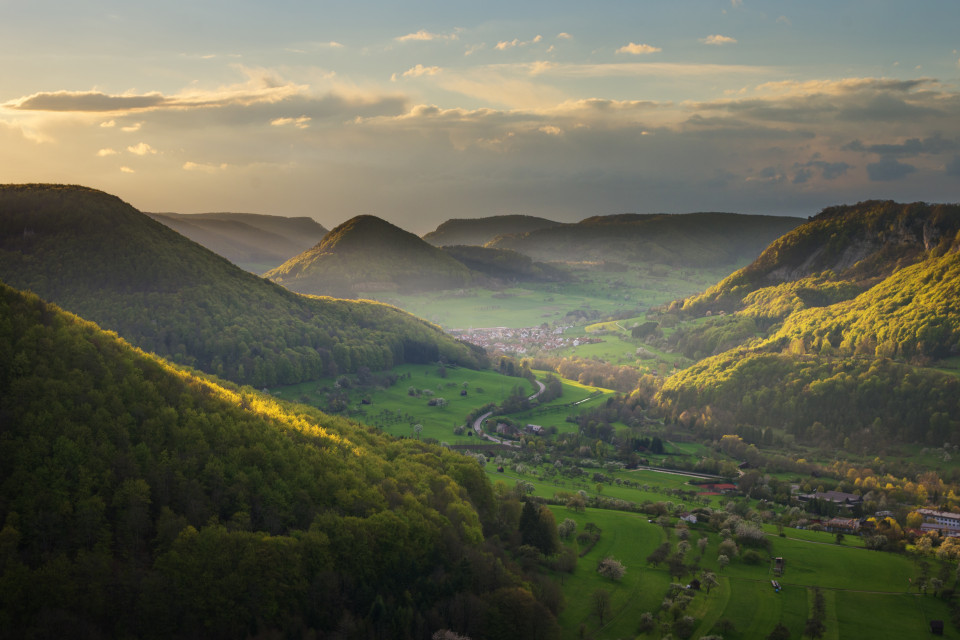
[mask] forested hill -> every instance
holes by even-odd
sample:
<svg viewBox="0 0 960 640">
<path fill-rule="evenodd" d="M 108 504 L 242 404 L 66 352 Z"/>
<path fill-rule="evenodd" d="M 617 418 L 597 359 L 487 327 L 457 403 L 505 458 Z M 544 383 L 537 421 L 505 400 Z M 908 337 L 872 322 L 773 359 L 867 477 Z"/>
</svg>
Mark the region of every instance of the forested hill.
<svg viewBox="0 0 960 640">
<path fill-rule="evenodd" d="M 330 231 L 320 243 L 265 274 L 269 278 L 295 291 L 323 295 L 354 295 L 359 291 L 387 291 L 391 290 L 418 291 L 464 287 L 474 283 L 479 275 L 438 248 L 431 245 L 417 236 L 375 216 L 363 215 L 351 219 Z"/>
<path fill-rule="evenodd" d="M 576 224 L 550 227 L 515 235 L 500 237 L 486 245 L 495 248 L 512 249 L 538 260 L 567 261 L 610 261 L 652 265 L 710 267 L 744 264 L 755 258 L 769 243 L 797 226 L 803 220 L 789 217 L 747 215 L 727 213 L 691 213 L 687 214 L 628 214 L 590 217 Z"/>
<path fill-rule="evenodd" d="M 0 628 L 4 637 L 162 638 L 318 637 L 336 629 L 350 637 L 429 638 L 436 630 L 449 628 L 472 637 L 547 638 L 557 635 L 555 619 L 503 561 L 482 544 L 485 535 L 516 539 L 520 507 L 515 498 L 498 499 L 476 460 L 416 441 L 391 439 L 359 425 L 300 406 L 283 406 L 256 392 L 197 377 L 131 347 L 111 333 L 0 283 L 0 465 Z"/>
<path fill-rule="evenodd" d="M 696 423 L 782 425 L 802 437 L 838 446 L 850 439 L 856 449 L 891 441 L 921 441 L 937 445 L 960 437 L 960 389 L 957 377 L 930 370 L 929 366 L 960 355 L 960 206 L 871 202 L 829 209 L 775 243 L 755 262 L 698 297 L 674 306 L 674 312 L 690 315 L 710 314 L 715 310 L 733 313 L 713 316 L 692 329 L 678 330 L 670 339 L 689 357 L 706 359 L 666 380 L 659 397 L 660 405 L 676 417 Z"/>
<path fill-rule="evenodd" d="M 524 233 L 540 229 L 561 225 L 561 223 L 538 217 L 525 215 L 499 215 L 487 217 L 468 219 L 450 219 L 440 224 L 435 230 L 424 235 L 423 239 L 435 246 L 469 245 L 476 246 L 482 246 L 501 235 Z"/>
<path fill-rule="evenodd" d="M 222 256 L 239 266 L 254 273 L 263 273 L 319 242 L 328 231 L 310 217 L 289 217 L 243 213 L 208 213 L 200 214 L 148 213 L 147 215 Z"/>
<path fill-rule="evenodd" d="M 303 381 L 364 366 L 377 370 L 403 362 L 428 362 L 440 359 L 478 367 L 484 355 L 446 336 L 438 328 L 392 307 L 375 303 L 303 297 L 247 272 L 132 208 L 114 196 L 82 187 L 47 185 L 0 185 L 0 279 L 20 289 L 27 289 L 120 335 L 141 348 L 235 381 L 258 386 Z"/>
<path fill-rule="evenodd" d="M 748 295 L 763 288 L 798 282 L 799 295 L 809 294 L 813 306 L 822 306 L 818 297 L 827 296 L 821 302 L 832 302 L 852 297 L 905 266 L 917 263 L 950 245 L 960 228 L 960 205 L 902 204 L 889 201 L 867 201 L 856 204 L 828 208 L 802 225 L 770 244 L 756 260 L 700 295 L 683 302 L 685 312 L 696 314 L 710 310 L 731 312 L 749 304 Z M 832 290 L 808 285 L 816 280 L 836 283 Z M 821 296 L 809 290 L 821 288 Z"/>
</svg>

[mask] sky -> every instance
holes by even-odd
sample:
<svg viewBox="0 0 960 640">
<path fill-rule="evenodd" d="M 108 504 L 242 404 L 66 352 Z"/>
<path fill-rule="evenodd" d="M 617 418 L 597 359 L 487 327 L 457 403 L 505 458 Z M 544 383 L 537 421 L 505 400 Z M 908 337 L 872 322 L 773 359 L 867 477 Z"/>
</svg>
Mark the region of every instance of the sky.
<svg viewBox="0 0 960 640">
<path fill-rule="evenodd" d="M 377 2 L 166 0 L 0 0 L 0 183 L 50 182 L 80 184 L 113 193 L 144 212 L 230 211 L 313 217 L 329 228 L 359 214 L 374 214 L 420 234 L 447 219 L 528 213 L 566 222 L 604 214 L 709 211 L 809 216 L 828 206 L 871 199 L 960 202 L 960 1 L 786 0 L 513 1 Z"/>
</svg>

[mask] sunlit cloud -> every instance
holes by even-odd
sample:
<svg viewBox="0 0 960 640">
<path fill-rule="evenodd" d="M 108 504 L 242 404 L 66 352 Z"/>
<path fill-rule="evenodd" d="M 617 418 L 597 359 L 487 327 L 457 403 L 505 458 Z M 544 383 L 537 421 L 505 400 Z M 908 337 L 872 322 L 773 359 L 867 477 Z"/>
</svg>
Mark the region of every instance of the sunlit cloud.
<svg viewBox="0 0 960 640">
<path fill-rule="evenodd" d="M 511 41 L 499 41 L 495 47 L 498 50 L 506 50 L 518 46 L 521 42 L 515 38 Z"/>
<path fill-rule="evenodd" d="M 122 131 L 127 132 L 135 132 L 141 129 L 143 123 L 139 122 L 130 125 L 124 126 L 121 129 Z"/>
<path fill-rule="evenodd" d="M 737 39 L 717 34 L 714 34 L 700 40 L 701 43 L 709 45 L 721 46 L 728 44 L 737 44 Z"/>
<path fill-rule="evenodd" d="M 148 144 L 143 142 L 141 142 L 136 145 L 126 147 L 128 152 L 141 156 L 156 154 L 158 152 Z"/>
<path fill-rule="evenodd" d="M 123 173 L 130 174 L 136 173 L 134 172 L 136 171 L 127 166 L 121 166 L 119 170 Z"/>
<path fill-rule="evenodd" d="M 305 116 L 301 116 L 296 118 L 288 117 L 275 118 L 269 123 L 273 126 L 287 126 L 291 125 L 300 129 L 305 129 L 309 128 L 312 118 Z"/>
<path fill-rule="evenodd" d="M 661 52 L 661 48 L 646 44 L 638 44 L 630 42 L 632 43 L 623 46 L 616 50 L 616 53 L 624 53 L 634 55 L 642 55 Z"/>
<path fill-rule="evenodd" d="M 116 122 L 113 120 L 109 120 L 107 121 L 101 122 L 99 126 L 102 128 L 111 128 L 116 126 Z"/>
<path fill-rule="evenodd" d="M 455 30 L 454 32 L 445 34 L 429 32 L 425 30 L 419 30 L 419 31 L 395 38 L 395 40 L 399 42 L 422 41 L 435 41 L 433 40 L 447 41 L 458 40 L 460 30 Z"/>
<path fill-rule="evenodd" d="M 416 66 L 406 71 L 401 75 L 404 77 L 409 77 L 432 76 L 436 75 L 442 71 L 441 67 L 437 66 L 424 67 L 423 65 L 417 64 Z"/>
<path fill-rule="evenodd" d="M 566 32 L 562 32 L 556 35 L 556 37 L 560 39 L 565 39 L 569 40 L 574 38 L 572 35 Z"/>
<path fill-rule="evenodd" d="M 105 157 L 115 155 L 118 153 L 116 150 L 109 148 L 103 148 L 97 151 L 97 157 Z"/>
</svg>

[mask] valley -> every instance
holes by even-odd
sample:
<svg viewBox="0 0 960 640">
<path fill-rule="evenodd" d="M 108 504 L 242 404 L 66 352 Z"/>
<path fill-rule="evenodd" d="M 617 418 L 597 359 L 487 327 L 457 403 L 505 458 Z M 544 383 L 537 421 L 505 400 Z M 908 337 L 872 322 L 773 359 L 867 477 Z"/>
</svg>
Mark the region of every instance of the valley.
<svg viewBox="0 0 960 640">
<path fill-rule="evenodd" d="M 960 307 L 960 207 L 872 202 L 828 209 L 806 221 L 720 214 L 592 217 L 574 225 L 516 218 L 471 221 L 467 230 L 489 246 L 443 250 L 372 215 L 353 218 L 260 278 L 105 193 L 77 187 L 13 184 L 0 189 L 0 355 L 7 365 L 0 376 L 1 588 L 20 605 L 0 608 L 0 623 L 47 631 L 66 620 L 93 630 L 109 625 L 135 636 L 235 636 L 351 627 L 356 637 L 430 637 L 439 629 L 476 638 L 853 637 L 868 628 L 873 637 L 916 637 L 946 619 L 946 637 L 960 637 L 960 605 L 954 600 L 960 544 L 922 510 L 960 514 Z M 281 230 L 285 221 L 218 214 L 205 222 L 208 242 L 225 221 L 236 249 L 255 223 Z M 87 583 L 100 603 L 87 611 L 70 590 Z M 124 615 L 105 596 L 120 588 L 129 594 Z M 69 590 L 49 592 L 55 574 Z"/>
</svg>

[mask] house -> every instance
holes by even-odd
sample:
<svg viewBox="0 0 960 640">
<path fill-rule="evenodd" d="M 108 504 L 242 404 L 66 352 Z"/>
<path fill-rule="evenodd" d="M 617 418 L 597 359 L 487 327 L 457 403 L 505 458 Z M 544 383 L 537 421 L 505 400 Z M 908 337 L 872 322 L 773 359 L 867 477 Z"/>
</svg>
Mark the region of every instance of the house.
<svg viewBox="0 0 960 640">
<path fill-rule="evenodd" d="M 846 518 L 834 517 L 823 524 L 828 532 L 851 533 L 857 533 L 860 529 L 860 521 L 855 518 Z"/>
<path fill-rule="evenodd" d="M 529 433 L 536 435 L 543 435 L 543 427 L 539 425 L 531 424 L 527 424 L 525 429 Z"/>
<path fill-rule="evenodd" d="M 687 513 L 680 516 L 680 520 L 692 524 L 697 524 L 697 516 L 691 513 Z"/>
<path fill-rule="evenodd" d="M 921 514 L 925 520 L 933 522 L 940 525 L 960 527 L 960 514 L 935 510 L 933 509 L 922 508 L 917 510 L 917 513 Z"/>
<path fill-rule="evenodd" d="M 850 509 L 857 505 L 862 504 L 863 500 L 861 496 L 854 494 L 836 491 L 827 491 L 825 492 L 816 492 L 808 494 L 801 494 L 798 496 L 801 501 L 819 500 L 829 502 Z"/>
</svg>

